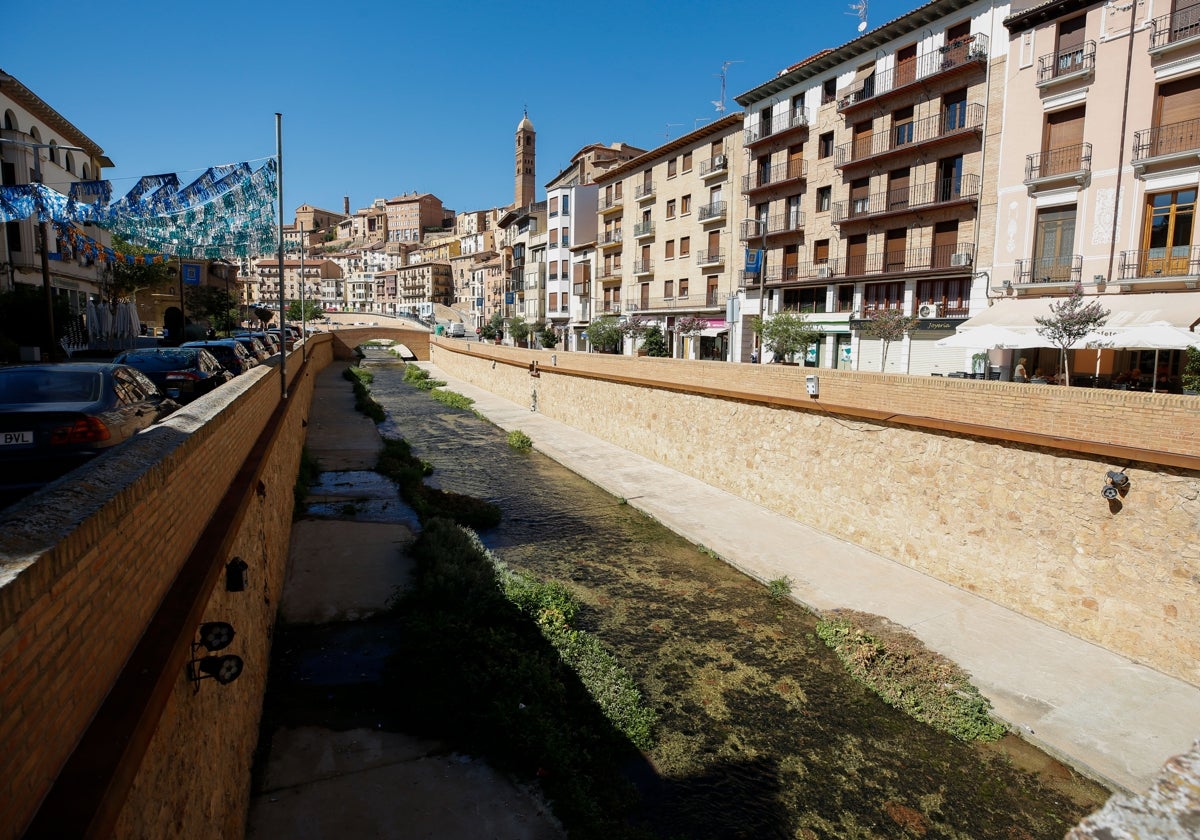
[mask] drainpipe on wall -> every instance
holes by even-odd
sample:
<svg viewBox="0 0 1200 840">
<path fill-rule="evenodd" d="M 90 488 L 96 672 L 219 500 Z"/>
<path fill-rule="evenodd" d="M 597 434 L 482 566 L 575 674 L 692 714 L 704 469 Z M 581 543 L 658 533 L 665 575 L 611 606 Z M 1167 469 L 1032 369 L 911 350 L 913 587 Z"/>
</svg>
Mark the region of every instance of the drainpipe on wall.
<svg viewBox="0 0 1200 840">
<path fill-rule="evenodd" d="M 1128 41 L 1125 91 L 1124 93 L 1121 125 L 1119 135 L 1120 139 L 1117 171 L 1117 182 L 1110 239 L 1108 267 L 1105 277 L 1107 281 L 1112 281 L 1118 225 L 1121 211 L 1121 180 L 1123 167 L 1130 91 L 1129 84 L 1131 73 L 1136 11 L 1136 3 L 1131 2 L 1128 6 L 1130 16 L 1127 37 Z"/>
</svg>

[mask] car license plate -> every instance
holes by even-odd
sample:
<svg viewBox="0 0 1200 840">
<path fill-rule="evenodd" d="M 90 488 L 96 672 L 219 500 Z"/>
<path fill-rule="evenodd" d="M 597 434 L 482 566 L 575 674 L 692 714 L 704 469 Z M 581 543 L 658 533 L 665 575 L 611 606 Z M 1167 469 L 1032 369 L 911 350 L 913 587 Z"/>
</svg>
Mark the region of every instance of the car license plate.
<svg viewBox="0 0 1200 840">
<path fill-rule="evenodd" d="M 14 432 L 0 432 L 0 446 L 15 446 L 30 445 L 34 444 L 34 435 L 32 431 L 18 431 Z"/>
</svg>

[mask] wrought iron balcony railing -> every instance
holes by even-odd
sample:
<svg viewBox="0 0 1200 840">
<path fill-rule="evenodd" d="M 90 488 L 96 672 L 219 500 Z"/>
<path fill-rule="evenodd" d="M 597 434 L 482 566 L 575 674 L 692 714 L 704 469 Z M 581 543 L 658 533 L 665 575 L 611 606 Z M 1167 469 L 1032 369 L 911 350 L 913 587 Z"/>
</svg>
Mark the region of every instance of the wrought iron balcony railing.
<svg viewBox="0 0 1200 840">
<path fill-rule="evenodd" d="M 895 153 L 920 151 L 922 144 L 947 139 L 964 133 L 975 132 L 982 128 L 985 112 L 984 105 L 977 103 L 957 105 L 946 109 L 939 115 L 910 122 L 893 125 L 891 129 L 861 136 L 850 142 L 837 147 L 835 151 L 835 166 L 841 167 Z"/>
<path fill-rule="evenodd" d="M 768 187 L 778 186 L 782 184 L 801 180 L 807 177 L 807 160 L 802 159 L 783 162 L 772 166 L 759 169 L 750 174 L 743 176 L 743 192 L 749 192 Z"/>
<path fill-rule="evenodd" d="M 1040 181 L 1079 177 L 1090 172 L 1092 147 L 1090 143 L 1081 144 L 1048 150 L 1027 155 L 1025 183 L 1029 184 Z"/>
<path fill-rule="evenodd" d="M 635 187 L 635 199 L 640 200 L 652 197 L 655 192 L 655 188 L 654 183 L 652 181 L 639 184 Z"/>
<path fill-rule="evenodd" d="M 892 69 L 877 73 L 867 79 L 858 88 L 848 88 L 837 93 L 838 111 L 844 111 L 895 92 L 900 92 L 912 86 L 934 80 L 937 76 L 963 72 L 964 68 L 982 67 L 986 62 L 989 50 L 989 40 L 987 35 L 981 33 L 954 40 L 942 47 L 917 57 L 910 62 L 902 62 Z"/>
<path fill-rule="evenodd" d="M 1200 274 L 1200 245 L 1182 245 L 1180 246 L 1154 248 L 1146 250 L 1131 250 L 1121 252 L 1117 272 L 1119 280 L 1145 279 L 1150 280 L 1177 277 L 1195 277 Z"/>
<path fill-rule="evenodd" d="M 1019 285 L 1042 284 L 1077 284 L 1081 281 L 1082 255 L 1057 255 L 1035 258 L 1019 259 L 1015 262 L 1013 283 Z"/>
<path fill-rule="evenodd" d="M 930 182 L 870 194 L 863 198 L 837 202 L 833 205 L 832 220 L 835 224 L 885 215 L 908 212 L 937 205 L 978 199 L 980 191 L 980 179 L 978 175 L 969 174 L 956 178 L 945 178 Z"/>
<path fill-rule="evenodd" d="M 809 124 L 808 112 L 802 108 L 793 108 L 781 114 L 775 115 L 765 123 L 761 120 L 753 127 L 743 130 L 743 145 L 750 146 L 774 137 L 779 137 L 790 133 L 797 129 L 807 128 Z"/>
<path fill-rule="evenodd" d="M 706 205 L 702 206 L 698 208 L 698 217 L 701 222 L 713 221 L 725 217 L 727 212 L 727 202 L 723 201 L 716 201 Z"/>
<path fill-rule="evenodd" d="M 764 221 L 746 220 L 741 223 L 740 239 L 744 241 L 752 241 L 765 235 L 768 237 L 781 234 L 798 232 L 804 229 L 805 223 L 804 213 L 797 210 L 789 213 L 770 216 Z"/>
<path fill-rule="evenodd" d="M 1200 150 L 1200 118 L 1146 129 L 1135 132 L 1133 151 L 1133 161 L 1137 162 L 1152 158 Z"/>
<path fill-rule="evenodd" d="M 1200 6 L 1194 5 L 1166 15 L 1151 20 L 1152 32 L 1149 46 L 1149 50 L 1159 50 L 1169 46 L 1195 37 L 1200 36 Z"/>
<path fill-rule="evenodd" d="M 1096 58 L 1096 42 L 1087 41 L 1079 47 L 1055 52 L 1039 57 L 1037 83 L 1044 84 L 1060 79 L 1085 75 L 1094 73 Z"/>
<path fill-rule="evenodd" d="M 719 249 L 697 251 L 697 264 L 701 266 L 710 266 L 723 264 L 725 260 L 725 252 Z"/>
</svg>

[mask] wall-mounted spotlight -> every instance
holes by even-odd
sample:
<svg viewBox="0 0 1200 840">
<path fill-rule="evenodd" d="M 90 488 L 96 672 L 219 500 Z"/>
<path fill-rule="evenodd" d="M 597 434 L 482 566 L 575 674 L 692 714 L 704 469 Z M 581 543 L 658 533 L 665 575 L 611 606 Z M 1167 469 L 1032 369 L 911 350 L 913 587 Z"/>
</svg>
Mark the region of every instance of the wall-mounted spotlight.
<svg viewBox="0 0 1200 840">
<path fill-rule="evenodd" d="M 1116 500 L 1127 492 L 1130 484 L 1129 477 L 1124 472 L 1111 470 L 1106 472 L 1106 482 L 1102 490 L 1102 496 L 1107 500 Z"/>
<path fill-rule="evenodd" d="M 219 684 L 226 685 L 240 677 L 244 663 L 240 656 L 232 655 L 210 656 L 196 657 L 197 652 L 202 648 L 211 653 L 229 647 L 235 636 L 235 631 L 231 624 L 224 622 L 206 622 L 200 626 L 198 641 L 192 643 L 192 658 L 188 665 L 188 675 L 198 693 L 200 680 L 208 678 L 215 679 Z"/>
<path fill-rule="evenodd" d="M 239 557 L 235 557 L 226 564 L 226 591 L 233 592 L 237 592 L 244 591 L 246 587 L 246 573 L 248 569 L 248 564 Z"/>
</svg>

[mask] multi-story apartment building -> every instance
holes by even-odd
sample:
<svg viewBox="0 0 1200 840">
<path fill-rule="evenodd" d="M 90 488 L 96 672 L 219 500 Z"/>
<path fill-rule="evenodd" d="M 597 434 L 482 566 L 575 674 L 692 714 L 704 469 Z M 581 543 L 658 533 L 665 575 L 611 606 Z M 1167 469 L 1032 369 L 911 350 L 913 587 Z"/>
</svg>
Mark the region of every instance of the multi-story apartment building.
<svg viewBox="0 0 1200 840">
<path fill-rule="evenodd" d="M 301 299 L 301 283 L 303 283 L 303 299 L 336 305 L 336 301 L 326 301 L 327 281 L 340 280 L 343 274 L 338 265 L 330 259 L 310 259 L 288 258 L 283 261 L 283 298 L 285 303 Z M 252 275 L 244 283 L 243 300 L 248 304 L 278 308 L 280 289 L 279 262 L 277 258 L 260 258 L 254 262 Z"/>
<path fill-rule="evenodd" d="M 383 199 L 375 199 L 370 207 L 360 209 L 337 225 L 337 239 L 341 242 L 348 242 L 358 245 L 365 245 L 387 241 L 388 229 L 387 202 Z"/>
<path fill-rule="evenodd" d="M 1004 132 L 999 142 L 999 201 L 989 293 L 998 301 L 971 322 L 1031 328 L 1050 306 L 1078 287 L 1109 310 L 1109 329 L 1164 320 L 1188 329 L 1200 321 L 1200 252 L 1195 223 L 1197 191 L 1200 186 L 1200 6 L 1180 3 L 1018 2 L 1006 20 L 1008 64 L 1004 106 Z M 1141 359 L 1136 352 L 1105 350 L 1097 357 L 1084 350 L 1085 374 L 1105 375 L 1153 364 L 1153 351 Z M 1178 375 L 1179 353 L 1162 353 L 1160 361 L 1171 380 Z M 1037 361 L 1035 349 L 1027 366 L 1031 374 L 1039 364 L 1055 371 L 1054 358 Z"/>
<path fill-rule="evenodd" d="M 740 231 L 742 241 L 766 251 L 761 271 L 748 279 L 747 313 L 801 312 L 825 331 L 826 339 L 808 353 L 808 364 L 879 371 L 883 344 L 864 334 L 873 313 L 892 308 L 919 318 L 917 328 L 887 354 L 887 371 L 921 374 L 962 369 L 961 352 L 934 346 L 985 301 L 994 202 L 996 141 L 1001 119 L 998 104 L 1003 90 L 1007 2 L 935 0 L 844 45 L 816 54 L 736 99 L 746 110 L 744 143 L 747 171 L 740 186 L 752 219 Z"/>
<path fill-rule="evenodd" d="M 102 148 L 13 76 L 0 71 L 0 170 L 0 185 L 13 186 L 34 183 L 39 170 L 43 184 L 63 195 L 71 193 L 72 183 L 101 179 L 103 168 L 114 166 Z M 67 300 L 73 313 L 84 312 L 88 299 L 99 295 L 103 282 L 104 260 L 98 259 L 111 244 L 109 232 L 92 224 L 45 224 L 50 294 Z M 44 283 L 40 253 L 40 227 L 34 215 L 24 220 L 6 222 L 0 252 L 0 290 L 9 291 L 17 284 L 42 287 Z M 94 200 L 93 196 L 81 196 L 82 201 Z"/>
<path fill-rule="evenodd" d="M 507 285 L 504 301 L 504 315 L 506 319 L 519 316 L 529 323 L 539 323 L 544 314 L 544 299 L 546 271 L 546 223 L 547 203 L 542 201 L 509 210 L 499 221 L 498 228 L 502 235 L 501 241 Z"/>
<path fill-rule="evenodd" d="M 410 264 L 396 269 L 397 295 L 397 311 L 415 313 L 429 311 L 429 304 L 450 305 L 453 285 L 448 262 L 439 261 Z"/>
<path fill-rule="evenodd" d="M 424 241 L 426 232 L 453 227 L 454 212 L 443 208 L 442 202 L 437 196 L 427 193 L 418 194 L 414 192 L 388 199 L 383 203 L 386 219 L 386 240 L 390 245 L 394 243 L 420 243 Z"/>
<path fill-rule="evenodd" d="M 734 254 L 739 228 L 730 190 L 741 171 L 741 156 L 733 153 L 742 133 L 742 114 L 727 116 L 598 175 L 597 248 L 593 315 L 609 313 L 637 314 L 643 321 L 657 323 L 667 336 L 673 355 L 697 358 L 730 359 L 730 342 L 726 303 L 738 289 L 738 263 Z M 677 322 L 683 317 L 703 319 L 702 332 L 677 334 Z"/>
</svg>

